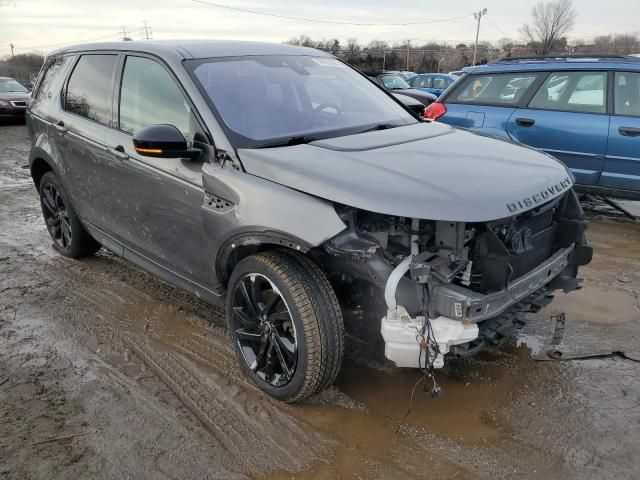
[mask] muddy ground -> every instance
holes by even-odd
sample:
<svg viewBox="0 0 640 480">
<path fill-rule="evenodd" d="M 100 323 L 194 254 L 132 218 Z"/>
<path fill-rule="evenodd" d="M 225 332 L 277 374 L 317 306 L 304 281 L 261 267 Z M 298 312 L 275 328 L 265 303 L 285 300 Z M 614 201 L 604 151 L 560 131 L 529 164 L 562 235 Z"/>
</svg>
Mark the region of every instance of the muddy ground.
<svg viewBox="0 0 640 480">
<path fill-rule="evenodd" d="M 334 387 L 301 405 L 286 405 L 274 402 L 246 383 L 237 367 L 223 327 L 223 312 L 140 271 L 134 266 L 105 252 L 78 262 L 55 254 L 40 215 L 36 193 L 24 168 L 28 147 L 25 125 L 4 125 L 0 127 L 0 479 L 202 479 L 206 478 L 305 479 L 355 478 L 370 479 L 425 478 L 460 479 L 628 479 L 640 477 L 640 339 L 640 226 L 629 222 L 594 217 L 588 234 L 595 248 L 595 261 L 583 270 L 585 289 L 567 296 L 560 294 L 551 306 L 534 317 L 516 341 L 469 361 L 452 362 L 437 378 L 444 389 L 443 397 L 435 400 L 419 386 L 409 409 L 410 392 L 420 377 L 415 371 L 394 369 L 360 353 L 357 340 L 351 340 L 344 368 Z M 550 315 L 566 312 L 565 331 Z"/>
</svg>

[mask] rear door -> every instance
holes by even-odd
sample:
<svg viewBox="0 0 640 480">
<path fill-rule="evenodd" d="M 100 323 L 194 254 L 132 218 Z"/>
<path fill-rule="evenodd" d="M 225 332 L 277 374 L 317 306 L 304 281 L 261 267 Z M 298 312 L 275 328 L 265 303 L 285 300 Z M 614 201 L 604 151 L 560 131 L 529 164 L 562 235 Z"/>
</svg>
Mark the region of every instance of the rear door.
<svg viewBox="0 0 640 480">
<path fill-rule="evenodd" d="M 501 138 L 509 138 L 507 131 L 507 122 L 521 101 L 525 100 L 528 93 L 537 87 L 542 76 L 538 73 L 526 72 L 515 72 L 513 73 L 492 73 L 472 75 L 468 75 L 459 81 L 459 85 L 446 95 L 444 101 L 448 112 L 438 120 L 451 125 L 470 129 Z"/>
<path fill-rule="evenodd" d="M 640 72 L 614 72 L 613 77 L 613 111 L 610 119 L 608 144 L 603 171 L 598 184 L 603 187 L 640 192 Z"/>
<path fill-rule="evenodd" d="M 603 167 L 609 128 L 609 117 L 607 113 L 607 73 L 602 71 L 557 71 L 549 74 L 526 107 L 516 109 L 508 120 L 508 133 L 514 140 L 543 150 L 559 159 L 569 167 L 575 176 L 577 184 L 586 185 L 598 185 Z"/>
<path fill-rule="evenodd" d="M 105 189 L 108 182 L 100 173 L 109 161 L 106 144 L 106 134 L 112 122 L 112 102 L 113 80 L 118 54 L 84 54 L 79 56 L 63 89 L 63 107 L 58 113 L 57 117 L 51 119 L 54 124 L 53 136 L 61 158 L 61 170 L 62 180 L 72 197 L 75 208 L 82 220 L 100 226 L 104 226 Z"/>
</svg>

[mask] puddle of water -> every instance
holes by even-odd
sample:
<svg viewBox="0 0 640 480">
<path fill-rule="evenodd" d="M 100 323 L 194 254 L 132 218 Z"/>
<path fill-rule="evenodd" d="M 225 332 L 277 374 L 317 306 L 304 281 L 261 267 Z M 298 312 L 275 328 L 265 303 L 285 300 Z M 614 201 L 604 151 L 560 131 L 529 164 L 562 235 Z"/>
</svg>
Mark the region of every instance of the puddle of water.
<svg viewBox="0 0 640 480">
<path fill-rule="evenodd" d="M 634 296 L 627 291 L 601 288 L 587 282 L 582 289 L 566 295 L 561 292 L 557 293 L 553 301 L 548 307 L 541 311 L 539 315 L 549 315 L 559 312 L 566 312 L 566 321 L 583 321 L 608 324 L 617 324 L 640 320 L 640 311 L 637 307 L 637 302 Z"/>
<path fill-rule="evenodd" d="M 421 382 L 415 390 L 411 411 L 409 405 L 412 390 L 422 376 L 417 370 L 403 369 L 391 374 L 363 367 L 344 366 L 336 384 L 344 392 L 363 403 L 376 412 L 411 425 L 421 426 L 441 436 L 469 443 L 486 442 L 497 438 L 501 434 L 493 421 L 490 412 L 511 399 L 526 380 L 528 375 L 535 367 L 530 348 L 523 346 L 507 350 L 498 357 L 486 353 L 475 360 L 449 362 L 448 374 L 442 371 L 436 373 L 436 380 L 443 390 L 442 397 L 435 399 L 429 394 L 433 384 L 428 378 L 426 382 L 427 392 L 424 391 L 425 382 Z"/>
</svg>

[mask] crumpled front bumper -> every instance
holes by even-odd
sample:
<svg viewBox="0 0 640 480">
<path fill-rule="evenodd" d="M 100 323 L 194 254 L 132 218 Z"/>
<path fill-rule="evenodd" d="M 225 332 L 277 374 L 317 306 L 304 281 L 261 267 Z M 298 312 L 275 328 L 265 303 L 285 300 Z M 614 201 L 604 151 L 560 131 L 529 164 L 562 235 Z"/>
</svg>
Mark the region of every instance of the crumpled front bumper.
<svg viewBox="0 0 640 480">
<path fill-rule="evenodd" d="M 478 338 L 479 330 L 477 323 L 498 316 L 515 304 L 539 290 L 560 275 L 571 263 L 571 256 L 574 250 L 574 245 L 558 251 L 548 259 L 526 274 L 515 280 L 503 290 L 486 295 L 452 284 L 439 285 L 434 288 L 432 301 L 439 316 L 430 320 L 440 352 L 432 366 L 440 369 L 444 364 L 444 356 L 452 346 L 470 342 Z M 381 321 L 381 331 L 385 344 L 385 356 L 399 367 L 418 368 L 419 357 L 424 368 L 425 355 L 420 356 L 419 334 L 424 320 L 423 316 L 411 317 L 403 306 L 394 303 L 396 282 L 406 271 L 409 262 L 403 262 L 394 271 L 389 279 L 385 293 L 388 307 L 387 315 Z"/>
</svg>

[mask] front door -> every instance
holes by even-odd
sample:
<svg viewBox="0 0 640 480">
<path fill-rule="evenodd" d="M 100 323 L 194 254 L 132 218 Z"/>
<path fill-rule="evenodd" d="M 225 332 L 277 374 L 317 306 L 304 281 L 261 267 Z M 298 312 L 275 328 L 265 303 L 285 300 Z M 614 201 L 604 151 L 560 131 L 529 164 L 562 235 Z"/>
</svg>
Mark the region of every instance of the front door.
<svg viewBox="0 0 640 480">
<path fill-rule="evenodd" d="M 202 226 L 201 208 L 204 202 L 201 167 L 212 149 L 190 103 L 177 82 L 167 68 L 154 59 L 140 56 L 127 56 L 123 63 L 116 113 L 116 128 L 110 130 L 107 141 L 112 157 L 108 175 L 114 198 L 109 208 L 110 230 L 125 245 L 125 257 L 128 250 L 144 260 L 148 268 L 161 267 L 186 280 L 212 288 L 213 266 L 209 260 L 207 245 Z M 190 146 L 196 145 L 203 149 L 203 155 L 196 160 L 143 157 L 135 151 L 132 141 L 133 134 L 146 126 L 171 123 L 182 132 Z"/>
<path fill-rule="evenodd" d="M 616 72 L 614 78 L 614 107 L 610 121 L 608 146 L 603 171 L 599 185 L 603 187 L 625 190 L 630 190 L 640 194 L 640 73 L 634 72 Z"/>
<path fill-rule="evenodd" d="M 606 106 L 606 72 L 554 72 L 550 74 L 526 107 L 515 109 L 508 122 L 507 129 L 511 138 L 520 142 L 543 150 L 559 159 L 570 168 L 576 179 L 576 183 L 584 185 L 597 185 L 603 168 L 609 128 L 609 119 Z"/>
</svg>

